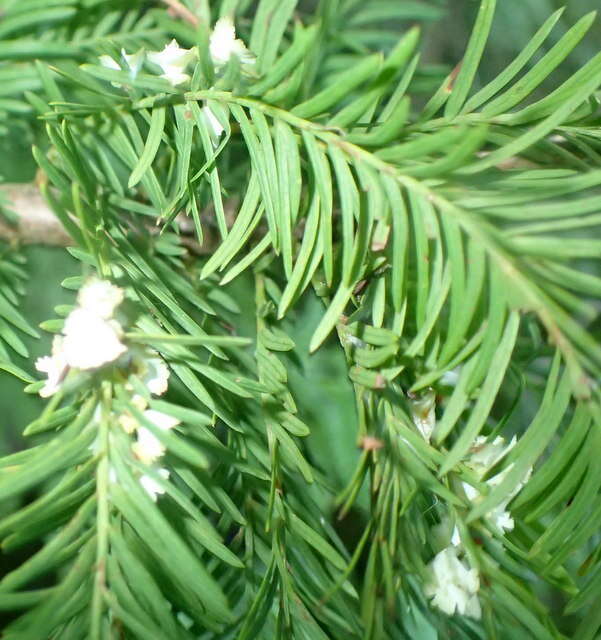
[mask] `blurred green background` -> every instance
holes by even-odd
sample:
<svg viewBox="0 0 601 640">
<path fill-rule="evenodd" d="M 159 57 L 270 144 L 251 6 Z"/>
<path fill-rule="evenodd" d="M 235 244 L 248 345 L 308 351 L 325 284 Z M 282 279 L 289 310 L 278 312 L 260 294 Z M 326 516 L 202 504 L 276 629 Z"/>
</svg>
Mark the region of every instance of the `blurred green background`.
<svg viewBox="0 0 601 640">
<path fill-rule="evenodd" d="M 555 11 L 564 7 L 563 15 L 545 45 L 534 59 L 534 63 L 559 39 L 564 32 L 587 13 L 601 8 L 599 0 L 498 0 L 493 29 L 478 77 L 489 79 L 499 72 L 525 45 L 547 18 Z M 446 17 L 426 29 L 426 62 L 446 62 L 454 65 L 460 60 L 476 14 L 479 7 L 479 0 L 448 0 L 443 3 L 446 7 Z M 601 18 L 598 18 L 584 40 L 562 65 L 561 73 L 548 79 L 547 88 L 556 84 L 601 50 Z"/>
</svg>

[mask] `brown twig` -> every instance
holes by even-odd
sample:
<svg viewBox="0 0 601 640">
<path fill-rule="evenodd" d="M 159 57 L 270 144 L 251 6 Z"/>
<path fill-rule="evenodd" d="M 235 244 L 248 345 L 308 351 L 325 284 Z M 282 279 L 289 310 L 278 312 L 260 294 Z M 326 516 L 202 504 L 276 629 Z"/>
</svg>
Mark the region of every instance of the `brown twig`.
<svg viewBox="0 0 601 640">
<path fill-rule="evenodd" d="M 185 20 L 190 23 L 195 27 L 199 26 L 200 22 L 199 18 L 190 10 L 186 7 L 178 0 L 160 0 L 165 4 L 166 4 L 174 15 L 179 17 Z"/>
<path fill-rule="evenodd" d="M 17 224 L 11 225 L 0 217 L 0 238 L 10 242 L 14 241 L 23 244 L 41 244 L 55 246 L 68 246 L 74 243 L 58 219 L 40 193 L 35 183 L 16 183 L 0 185 L 0 193 L 7 202 L 7 208 L 17 216 Z"/>
<path fill-rule="evenodd" d="M 12 224 L 0 215 L 0 240 L 23 245 L 42 245 L 60 247 L 72 246 L 74 242 L 39 191 L 38 186 L 34 183 L 8 183 L 0 185 L 0 198 L 17 220 Z M 194 225 L 185 215 L 181 214 L 176 220 L 180 231 L 180 243 L 192 253 L 198 255 L 211 255 L 220 244 L 220 238 L 211 224 L 203 225 L 205 234 L 204 241 L 201 246 L 196 239 Z M 233 208 L 238 202 L 234 198 L 226 209 L 228 217 L 234 216 Z M 158 235 L 160 228 L 149 223 L 146 227 L 149 234 Z M 201 216 L 213 222 L 214 213 L 211 207 Z"/>
</svg>

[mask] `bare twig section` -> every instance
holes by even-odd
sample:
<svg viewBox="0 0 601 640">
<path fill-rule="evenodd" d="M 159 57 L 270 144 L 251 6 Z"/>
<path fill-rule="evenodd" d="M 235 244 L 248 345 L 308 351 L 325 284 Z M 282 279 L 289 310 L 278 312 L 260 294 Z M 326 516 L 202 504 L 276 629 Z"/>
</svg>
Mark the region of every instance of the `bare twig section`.
<svg viewBox="0 0 601 640">
<path fill-rule="evenodd" d="M 17 217 L 17 224 L 12 226 L 0 217 L 0 238 L 9 241 L 13 241 L 23 244 L 39 244 L 55 246 L 68 246 L 74 243 L 61 223 L 42 196 L 34 183 L 7 183 L 0 186 L 0 195 L 8 202 L 8 207 Z"/>
<path fill-rule="evenodd" d="M 6 207 L 16 218 L 16 224 L 11 224 L 0 216 L 0 240 L 26 245 L 34 244 L 61 247 L 71 246 L 75 243 L 39 191 L 35 183 L 8 183 L 0 185 L 0 201 L 6 201 Z M 204 228 L 204 240 L 201 246 L 194 236 L 195 232 L 193 223 L 183 213 L 176 218 L 180 234 L 180 243 L 194 255 L 211 255 L 221 243 L 212 219 Z M 151 224 L 144 226 L 150 235 L 158 235 L 160 228 Z M 215 213 L 210 206 L 203 218 L 209 218 Z M 229 205 L 226 210 L 230 219 L 234 214 Z"/>
<path fill-rule="evenodd" d="M 190 23 L 195 27 L 199 26 L 200 22 L 199 18 L 190 10 L 185 6 L 178 0 L 161 0 L 164 4 L 168 6 L 170 10 L 174 15 L 183 19 Z"/>
</svg>

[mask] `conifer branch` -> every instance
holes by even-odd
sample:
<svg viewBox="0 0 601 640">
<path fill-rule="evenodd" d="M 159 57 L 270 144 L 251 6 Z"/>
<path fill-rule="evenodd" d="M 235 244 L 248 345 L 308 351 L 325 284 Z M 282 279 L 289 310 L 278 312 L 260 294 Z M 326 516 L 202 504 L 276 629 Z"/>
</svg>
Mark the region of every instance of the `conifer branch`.
<svg viewBox="0 0 601 640">
<path fill-rule="evenodd" d="M 23 27 L 21 2 L 2 24 L 10 78 L 32 73 L 28 93 L 17 82 L 1 108 L 34 110 L 47 128 L 27 121 L 44 184 L 0 186 L 0 236 L 10 241 L 0 262 L 0 367 L 31 383 L 34 377 L 11 364 L 11 350 L 27 357 L 23 335 L 38 335 L 19 307 L 30 274 L 18 243 L 70 244 L 82 270 L 63 285 L 78 290 L 75 307 L 60 304 L 42 329 L 56 332 L 49 355 L 34 363 L 43 380 L 27 389 L 50 399 L 42 415 L 25 428 L 25 435 L 47 434 L 35 447 L 0 460 L 0 499 L 19 504 L 22 496 L 37 497 L 0 519 L 2 550 L 39 540 L 39 552 L 0 580 L 0 607 L 19 614 L 4 631 L 7 637 L 71 637 L 84 627 L 92 640 L 113 636 L 178 638 L 381 637 L 520 635 L 546 640 L 565 622 L 545 609 L 542 581 L 571 599 L 567 610 L 585 619 L 601 593 L 601 561 L 586 551 L 598 534 L 601 511 L 595 453 L 601 446 L 601 395 L 592 381 L 601 377 L 601 349 L 594 327 L 601 287 L 598 269 L 582 268 L 601 256 L 601 175 L 595 93 L 601 85 L 601 53 L 548 95 L 546 79 L 587 32 L 595 17 L 586 15 L 554 45 L 546 39 L 561 14 L 556 11 L 504 71 L 474 93 L 497 0 L 484 0 L 461 62 L 420 110 L 414 74 L 428 68 L 419 59 L 419 28 L 403 31 L 407 3 L 305 2 L 269 0 L 208 2 L 217 20 L 208 52 L 187 39 L 209 14 L 205 0 L 159 0 L 157 12 L 133 7 L 121 21 L 101 3 L 90 12 L 69 7 L 27 16 L 35 28 Z M 324 426 L 333 456 L 307 436 L 320 431 L 325 398 L 341 427 Z M 347 531 L 350 517 L 335 527 L 329 505 L 336 488 L 341 516 L 357 508 L 357 531 Z M 411 5 L 417 22 L 442 15 L 431 0 Z M 39 44 L 36 35 L 68 17 L 73 28 Z M 32 588 L 44 574 L 55 584 L 49 596 Z M 363 450 L 337 470 L 346 443 Z M 307 315 L 305 300 L 314 293 L 326 306 Z M 148 56 L 164 73 L 141 59 L 168 40 L 167 50 Z M 21 47 L 11 34 L 16 27 L 30 39 Z M 110 60 L 102 42 L 117 43 Z M 601 624 L 598 616 L 590 624 L 590 638 Z"/>
</svg>

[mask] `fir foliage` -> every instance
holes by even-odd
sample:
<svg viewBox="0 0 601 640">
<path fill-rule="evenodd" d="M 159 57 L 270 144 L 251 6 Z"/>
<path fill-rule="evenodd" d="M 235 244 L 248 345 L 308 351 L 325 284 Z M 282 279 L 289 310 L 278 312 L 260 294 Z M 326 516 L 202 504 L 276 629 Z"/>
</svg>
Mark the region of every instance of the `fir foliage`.
<svg viewBox="0 0 601 640">
<path fill-rule="evenodd" d="M 39 496 L 0 520 L 3 551 L 38 541 L 39 551 L 0 580 L 0 609 L 21 613 L 5 629 L 6 639 L 77 638 L 304 638 L 561 638 L 567 619 L 548 608 L 548 591 L 580 622 L 575 637 L 593 639 L 601 625 L 601 559 L 597 548 L 601 513 L 599 342 L 601 163 L 598 90 L 601 85 L 601 53 L 551 91 L 545 83 L 593 25 L 594 14 L 585 15 L 553 45 L 545 46 L 561 14 L 553 13 L 496 78 L 478 77 L 495 13 L 495 0 L 482 0 L 462 61 L 424 101 L 419 27 L 444 15 L 443 2 L 324 0 L 314 7 L 289 0 L 186 2 L 199 18 L 197 27 L 158 3 L 20 0 L 6 3 L 0 29 L 0 104 L 6 123 L 19 118 L 33 135 L 42 191 L 73 239 L 72 255 L 82 262 L 82 276 L 62 284 L 76 290 L 93 274 L 125 289 L 124 340 L 131 349 L 154 348 L 172 370 L 168 399 L 145 398 L 151 408 L 179 419 L 179 427 L 161 436 L 131 399 L 145 390 L 134 370 L 114 365 L 67 379 L 26 433 L 36 437 L 35 446 L 0 460 L 0 500 L 14 499 L 35 488 Z M 317 467 L 304 441 L 313 426 L 304 422 L 287 377 L 298 347 L 285 329 L 304 295 L 320 297 L 324 308 L 309 345 L 314 352 L 334 335 L 343 353 L 356 400 L 361 459 L 343 491 L 334 497 L 329 469 Z M 456 525 L 466 557 L 479 576 L 482 620 L 441 614 L 424 595 L 431 560 L 451 536 L 440 525 Z M 0 365 L 30 383 L 34 377 L 11 364 L 10 349 L 25 356 L 18 331 L 36 333 L 17 309 L 25 275 L 17 252 L 8 248 L 0 260 Z M 165 447 L 169 479 L 152 476 L 165 493 L 153 502 L 137 480 L 143 470 L 116 418 L 126 412 L 153 431 Z M 150 62 L 132 75 L 120 51 L 159 50 L 173 38 L 183 47 L 199 47 L 189 84 L 172 86 Z M 234 56 L 216 73 L 208 53 L 211 28 L 219 17 L 231 15 L 257 63 L 248 68 Z M 466 463 L 478 436 L 502 436 L 518 443 L 482 476 Z M 359 536 L 343 543 L 334 523 L 360 500 L 362 487 L 369 489 Z M 238 278 L 253 290 L 255 308 L 242 310 L 226 285 Z M 421 434 L 415 408 L 425 401 L 436 411 L 432 434 Z M 516 528 L 503 532 L 489 515 L 509 502 Z M 519 411 L 521 399 L 534 395 L 539 403 L 533 416 Z M 254 323 L 252 341 L 239 336 L 240 315 Z M 59 334 L 70 307 L 42 327 Z M 110 56 L 121 70 L 101 64 L 100 56 Z M 467 485 L 483 497 L 472 502 Z M 499 483 L 486 482 L 503 469 Z"/>
</svg>

